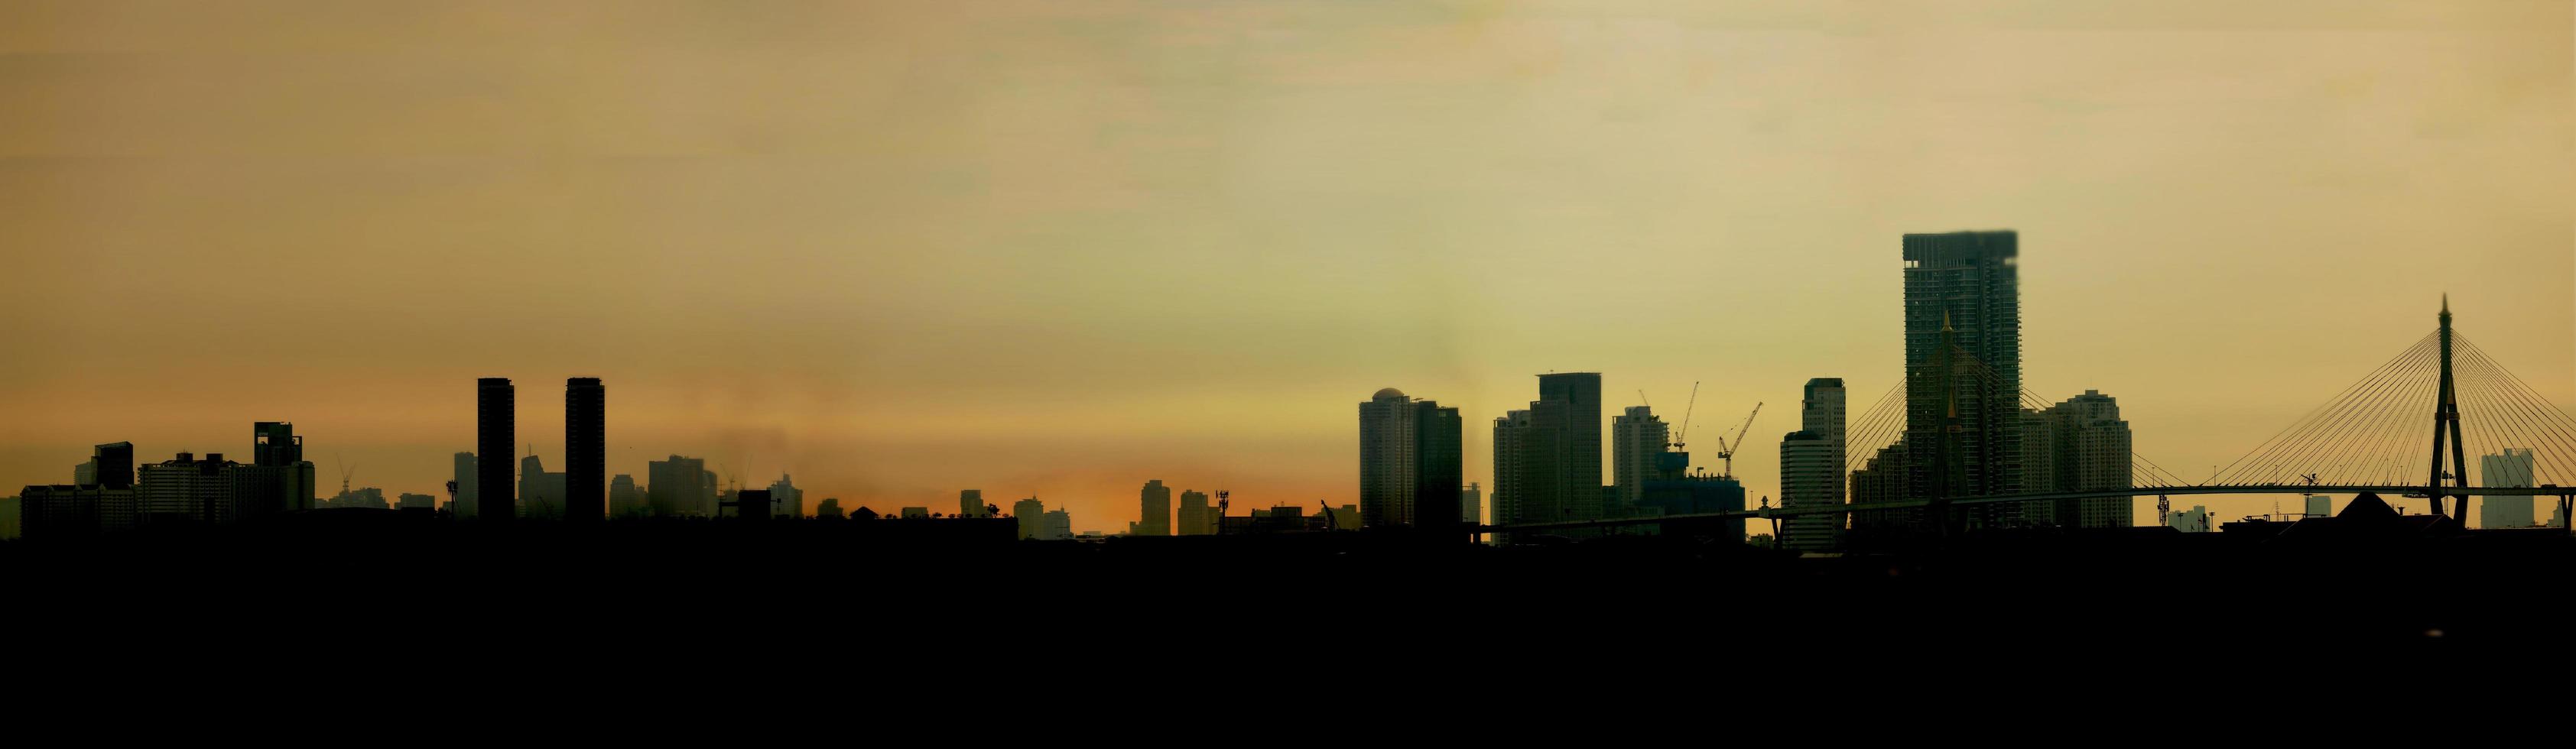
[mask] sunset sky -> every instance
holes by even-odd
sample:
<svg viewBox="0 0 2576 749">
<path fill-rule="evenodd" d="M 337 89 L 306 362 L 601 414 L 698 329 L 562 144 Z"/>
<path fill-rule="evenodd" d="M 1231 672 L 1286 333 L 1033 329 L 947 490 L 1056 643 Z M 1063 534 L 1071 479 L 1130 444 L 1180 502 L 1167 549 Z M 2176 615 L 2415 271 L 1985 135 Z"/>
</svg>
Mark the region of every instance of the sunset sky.
<svg viewBox="0 0 2576 749">
<path fill-rule="evenodd" d="M 1244 2 L 0 2 L 0 476 L 0 486 L 66 482 L 94 443 L 131 440 L 144 461 L 182 451 L 247 456 L 253 420 L 295 421 L 329 496 L 346 464 L 358 486 L 440 494 L 452 453 L 473 448 L 475 377 L 517 379 L 519 438 L 560 471 L 564 378 L 605 379 L 611 475 L 678 452 L 756 485 L 790 472 L 810 500 L 953 511 L 959 488 L 1071 507 L 1076 530 L 1124 530 L 1144 481 L 1234 493 L 1236 506 L 1357 502 L 1356 404 L 1385 386 L 1463 409 L 1469 480 L 1490 484 L 1490 420 L 1533 399 L 1542 371 L 1603 371 L 1606 417 L 1645 392 L 1670 421 L 1700 381 L 1691 442 L 1704 447 L 1767 401 L 1736 467 L 1755 496 L 1777 496 L 1777 448 L 1808 377 L 1845 377 L 1855 417 L 1901 377 L 1900 234 L 2007 228 L 2020 231 L 2025 385 L 2057 399 L 2095 388 L 2118 398 L 2140 452 L 2189 479 L 2236 458 L 2425 334 L 2446 291 L 2462 330 L 2556 403 L 2576 406 L 2576 18 L 2567 2 Z M 2198 498 L 2229 517 L 2269 506 Z"/>
</svg>

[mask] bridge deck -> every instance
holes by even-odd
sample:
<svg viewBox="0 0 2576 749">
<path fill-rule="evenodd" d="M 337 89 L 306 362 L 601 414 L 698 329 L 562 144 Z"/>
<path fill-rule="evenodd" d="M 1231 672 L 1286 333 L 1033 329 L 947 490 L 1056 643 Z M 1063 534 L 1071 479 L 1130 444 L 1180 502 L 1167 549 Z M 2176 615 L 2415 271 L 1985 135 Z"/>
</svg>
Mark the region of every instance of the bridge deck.
<svg viewBox="0 0 2576 749">
<path fill-rule="evenodd" d="M 1956 498 L 1947 503 L 1956 506 L 1996 503 L 2092 498 L 2228 494 L 2430 494 L 2433 490 L 2420 486 L 2358 485 L 2256 485 L 2223 485 L 2136 487 L 2110 492 L 2099 490 Z M 1861 511 L 1923 508 L 1930 504 L 1929 499 L 1893 502 L 1769 508 L 1638 518 L 1476 526 L 1476 533 L 1509 532 L 1619 526 L 1743 518 L 1772 518 L 1840 514 Z M 2576 487 L 2442 487 L 2437 490 L 2445 496 L 2564 496 L 2576 492 Z"/>
</svg>

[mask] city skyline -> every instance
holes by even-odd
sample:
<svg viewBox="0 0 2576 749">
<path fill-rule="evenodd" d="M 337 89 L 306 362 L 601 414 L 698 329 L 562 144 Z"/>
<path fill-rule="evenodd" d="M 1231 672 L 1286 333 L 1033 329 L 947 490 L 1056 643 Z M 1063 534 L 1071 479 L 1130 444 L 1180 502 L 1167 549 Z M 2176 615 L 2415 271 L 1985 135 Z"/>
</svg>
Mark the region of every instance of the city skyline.
<svg viewBox="0 0 2576 749">
<path fill-rule="evenodd" d="M 2191 479 L 2238 456 L 2422 331 L 2428 299 L 2449 290 L 2464 326 L 2557 404 L 2576 405 L 2576 326 L 2569 321 L 2568 9 L 2480 4 L 2420 11 L 2337 4 L 2346 34 L 2320 34 L 2283 15 L 2191 3 L 2108 12 L 2006 5 L 1934 26 L 1719 8 L 1655 23 L 1536 6 L 1476 14 L 1423 6 L 1358 19 L 1315 9 L 1102 12 L 1103 39 L 1056 29 L 1040 7 L 1018 18 L 914 7 L 838 18 L 743 17 L 744 41 L 651 18 L 597 30 L 595 68 L 508 43 L 476 48 L 451 11 L 423 8 L 413 24 L 338 18 L 353 46 L 249 52 L 204 39 L 249 38 L 261 18 L 134 15 L 108 24 L 46 18 L 0 31 L 7 48 L 63 64 L 0 85 L 44 107 L 0 121 L 12 264 L 47 283 L 7 298 L 0 483 L 53 484 L 96 444 L 132 442 L 139 465 L 184 453 L 243 455 L 242 422 L 294 422 L 325 485 L 344 464 L 387 495 L 439 494 L 477 438 L 464 380 L 504 375 L 527 387 L 501 473 L 532 444 L 547 466 L 568 467 L 555 379 L 593 375 L 612 383 L 601 474 L 648 477 L 648 462 L 679 454 L 753 488 L 794 473 L 808 505 L 944 507 L 964 487 L 1044 500 L 1102 528 L 1131 519 L 1140 482 L 1233 493 L 1238 506 L 1356 504 L 1348 404 L 1389 386 L 1460 409 L 1465 479 L 1496 488 L 1488 421 L 1528 405 L 1533 374 L 1600 371 L 1604 434 L 1639 388 L 1678 431 L 1676 405 L 1701 381 L 1691 431 L 1714 436 L 1755 402 L 1771 403 L 1735 464 L 1753 497 L 1782 497 L 1774 452 L 1805 380 L 1844 377 L 1858 410 L 1902 372 L 1896 237 L 1959 230 L 2018 231 L 2023 384 L 2045 395 L 2115 394 L 2143 452 Z M 376 81 L 474 82 L 510 75 L 526 90 L 460 103 Z M 782 91 L 842 102 L 870 116 L 818 117 L 764 102 Z M 884 35 L 916 38 L 909 68 L 849 42 Z M 779 49 L 845 63 L 846 81 L 790 67 Z M 703 103 L 686 118 L 654 117 L 663 85 Z M 500 22 L 537 40 L 577 12 Z M 2259 499 L 2213 498 L 2221 518 L 2260 511 Z M 548 126 L 491 114 L 518 107 L 553 114 Z"/>
</svg>

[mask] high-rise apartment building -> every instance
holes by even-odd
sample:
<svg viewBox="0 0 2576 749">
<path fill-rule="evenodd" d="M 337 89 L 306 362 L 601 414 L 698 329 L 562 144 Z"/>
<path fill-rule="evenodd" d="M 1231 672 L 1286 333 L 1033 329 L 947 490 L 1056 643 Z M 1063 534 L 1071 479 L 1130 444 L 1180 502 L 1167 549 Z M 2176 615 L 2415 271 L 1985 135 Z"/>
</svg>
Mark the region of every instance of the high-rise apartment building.
<svg viewBox="0 0 2576 749">
<path fill-rule="evenodd" d="M 513 484 L 513 463 L 508 457 L 516 452 L 514 387 L 508 378 L 479 378 L 477 391 L 478 429 L 476 455 L 480 457 L 477 467 L 477 518 L 490 521 L 510 521 L 518 515 L 517 498 Z"/>
<path fill-rule="evenodd" d="M 606 516 L 604 428 L 604 389 L 599 378 L 568 378 L 566 386 L 565 456 L 564 485 L 562 497 L 564 517 L 570 521 L 597 522 Z"/>
<path fill-rule="evenodd" d="M 1618 502 L 1614 515 L 1626 516 L 1630 509 L 1640 506 L 1645 482 L 1656 475 L 1656 461 L 1670 444 L 1670 429 L 1647 405 L 1627 407 L 1624 413 L 1613 418 L 1611 442 L 1612 446 L 1613 482 Z"/>
</svg>

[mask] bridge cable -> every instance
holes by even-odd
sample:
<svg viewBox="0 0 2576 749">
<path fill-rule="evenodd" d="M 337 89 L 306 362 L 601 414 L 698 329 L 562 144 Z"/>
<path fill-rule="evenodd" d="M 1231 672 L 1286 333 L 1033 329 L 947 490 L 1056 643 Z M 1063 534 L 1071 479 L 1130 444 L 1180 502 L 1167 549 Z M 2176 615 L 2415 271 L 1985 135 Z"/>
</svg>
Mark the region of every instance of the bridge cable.
<svg viewBox="0 0 2576 749">
<path fill-rule="evenodd" d="M 2275 471 L 2308 462 L 2311 448 L 2325 433 L 2348 417 L 2350 405 L 2359 400 L 2373 397 L 2393 379 L 2404 379 L 2419 371 L 2428 352 L 2428 337 L 2360 380 L 2308 415 L 2261 448 L 2221 471 L 2213 483 L 2227 484 L 2278 483 Z"/>
<path fill-rule="evenodd" d="M 2576 447 L 2576 433 L 2571 433 L 2571 427 L 2576 427 L 2565 413 L 2510 371 L 2497 364 L 2482 350 L 2458 336 L 2455 330 L 2455 336 L 2468 352 L 2470 360 L 2483 368 L 2501 376 L 2499 384 L 2512 402 L 2529 414 L 2539 428 L 2554 436 L 2553 442 L 2558 446 L 2563 458 L 2576 459 L 2576 455 L 2567 454 L 2568 448 Z M 2576 478 L 2576 474 L 2553 477 L 2563 479 Z"/>
<path fill-rule="evenodd" d="M 2343 483 L 2342 478 L 2351 475 L 2347 470 L 2368 470 L 2360 467 L 2382 462 L 2381 457 L 2392 447 L 2389 440 L 2405 431 L 2406 414 L 2427 400 L 2438 388 L 2438 357 L 2429 357 L 2398 376 L 2393 388 L 2383 388 L 2373 402 L 2364 405 L 2359 426 L 2352 435 L 2338 441 L 2322 463 L 2291 469 L 2296 474 L 2302 468 L 2313 469 L 2307 472 L 2336 478 L 2330 483 Z"/>
<path fill-rule="evenodd" d="M 2568 470 L 2571 457 L 2569 439 L 2563 430 L 2514 385 L 2519 383 L 2505 370 L 2472 346 L 2464 358 L 2476 380 L 2483 420 L 2502 419 L 2511 430 L 2509 438 L 2522 444 L 2505 444 L 2500 439 L 2498 447 L 2523 447 L 2534 451 L 2534 483 L 2556 483 L 2539 481 L 2539 477 L 2563 478 L 2571 475 Z"/>
</svg>

